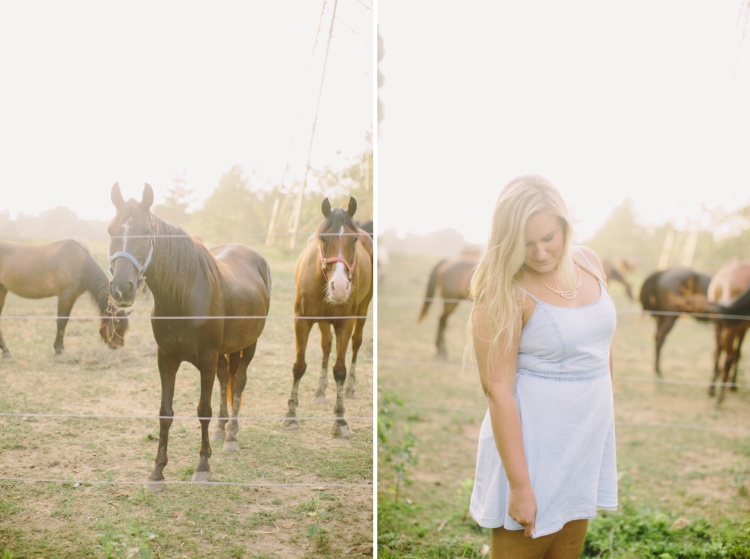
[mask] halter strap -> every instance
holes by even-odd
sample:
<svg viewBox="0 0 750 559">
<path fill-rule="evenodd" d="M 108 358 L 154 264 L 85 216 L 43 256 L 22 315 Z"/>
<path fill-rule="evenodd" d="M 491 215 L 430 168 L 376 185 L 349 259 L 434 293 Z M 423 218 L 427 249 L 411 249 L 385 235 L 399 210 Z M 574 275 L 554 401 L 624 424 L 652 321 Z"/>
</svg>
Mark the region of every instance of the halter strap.
<svg viewBox="0 0 750 559">
<path fill-rule="evenodd" d="M 155 234 L 152 222 L 149 232 L 149 250 L 143 264 L 140 263 L 135 256 L 128 252 L 123 250 L 108 256 L 108 260 L 110 264 L 109 269 L 110 275 L 113 275 L 113 262 L 118 258 L 125 258 L 131 262 L 135 267 L 138 273 L 137 278 L 137 283 L 136 288 L 140 288 L 145 278 L 145 273 L 151 262 L 155 245 Z"/>
<path fill-rule="evenodd" d="M 322 251 L 322 247 L 319 246 L 319 250 L 321 261 L 321 267 L 327 282 L 328 278 L 326 271 L 326 266 L 331 263 L 340 262 L 344 264 L 348 271 L 348 277 L 351 281 L 356 263 L 356 250 L 355 252 L 353 261 L 351 265 L 342 257 L 333 257 L 325 258 Z"/>
</svg>

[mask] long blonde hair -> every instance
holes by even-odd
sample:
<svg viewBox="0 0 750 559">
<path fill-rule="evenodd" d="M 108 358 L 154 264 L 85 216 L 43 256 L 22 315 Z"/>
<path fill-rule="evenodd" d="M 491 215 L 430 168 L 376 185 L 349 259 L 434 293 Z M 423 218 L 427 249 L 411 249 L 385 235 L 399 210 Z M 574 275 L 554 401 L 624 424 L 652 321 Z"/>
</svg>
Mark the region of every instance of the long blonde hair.
<svg viewBox="0 0 750 559">
<path fill-rule="evenodd" d="M 567 207 L 558 190 L 545 178 L 535 175 L 525 175 L 513 179 L 502 190 L 497 200 L 493 214 L 487 246 L 471 280 L 470 293 L 473 305 L 467 326 L 467 345 L 464 357 L 465 363 L 473 362 L 475 358 L 473 339 L 473 322 L 478 308 L 482 308 L 487 319 L 488 329 L 490 333 L 488 363 L 492 363 L 499 354 L 508 351 L 520 322 L 521 304 L 525 293 L 518 280 L 525 261 L 525 226 L 531 216 L 541 211 L 552 214 L 560 220 L 564 234 L 563 250 L 558 268 L 560 282 L 564 289 L 572 289 L 575 284 L 575 266 L 570 250 L 572 227 Z"/>
</svg>

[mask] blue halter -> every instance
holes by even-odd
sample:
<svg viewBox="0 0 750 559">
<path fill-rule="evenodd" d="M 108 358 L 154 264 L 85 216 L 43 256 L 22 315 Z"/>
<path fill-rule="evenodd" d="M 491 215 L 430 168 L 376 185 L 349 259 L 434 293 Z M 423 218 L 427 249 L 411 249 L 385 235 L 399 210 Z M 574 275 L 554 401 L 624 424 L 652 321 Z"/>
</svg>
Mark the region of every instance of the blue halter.
<svg viewBox="0 0 750 559">
<path fill-rule="evenodd" d="M 143 265 L 130 253 L 126 251 L 119 251 L 108 256 L 108 260 L 110 264 L 109 269 L 110 275 L 113 275 L 113 262 L 118 258 L 125 258 L 133 264 L 138 272 L 136 288 L 140 288 L 145 278 L 145 273 L 152 259 L 155 243 L 155 235 L 153 227 L 153 223 L 151 223 L 149 233 L 149 250 Z"/>
</svg>

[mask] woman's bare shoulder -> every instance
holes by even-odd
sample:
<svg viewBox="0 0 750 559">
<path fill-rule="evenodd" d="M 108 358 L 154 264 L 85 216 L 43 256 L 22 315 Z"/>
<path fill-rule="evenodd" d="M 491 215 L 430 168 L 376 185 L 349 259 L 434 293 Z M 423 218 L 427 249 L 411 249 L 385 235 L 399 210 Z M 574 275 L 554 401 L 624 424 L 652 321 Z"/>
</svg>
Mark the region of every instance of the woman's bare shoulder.
<svg viewBox="0 0 750 559">
<path fill-rule="evenodd" d="M 586 246 L 580 245 L 575 245 L 572 247 L 574 256 L 580 255 L 581 258 L 575 259 L 582 264 L 590 263 L 590 266 L 594 268 L 594 271 L 598 273 L 601 277 L 605 277 L 605 274 L 601 260 L 596 252 L 592 249 Z"/>
</svg>

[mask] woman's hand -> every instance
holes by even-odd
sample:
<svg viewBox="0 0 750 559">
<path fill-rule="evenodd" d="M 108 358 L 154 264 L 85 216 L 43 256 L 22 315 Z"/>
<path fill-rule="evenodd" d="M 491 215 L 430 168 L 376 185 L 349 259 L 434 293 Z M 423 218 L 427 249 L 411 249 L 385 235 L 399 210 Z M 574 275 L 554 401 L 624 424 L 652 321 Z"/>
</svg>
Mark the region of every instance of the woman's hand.
<svg viewBox="0 0 750 559">
<path fill-rule="evenodd" d="M 532 488 L 529 484 L 515 489 L 511 488 L 509 500 L 508 513 L 513 519 L 524 527 L 524 536 L 531 537 L 535 530 L 535 523 L 537 508 L 535 496 Z"/>
</svg>

